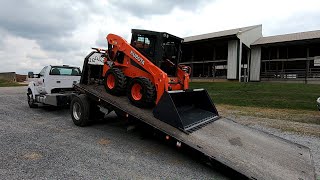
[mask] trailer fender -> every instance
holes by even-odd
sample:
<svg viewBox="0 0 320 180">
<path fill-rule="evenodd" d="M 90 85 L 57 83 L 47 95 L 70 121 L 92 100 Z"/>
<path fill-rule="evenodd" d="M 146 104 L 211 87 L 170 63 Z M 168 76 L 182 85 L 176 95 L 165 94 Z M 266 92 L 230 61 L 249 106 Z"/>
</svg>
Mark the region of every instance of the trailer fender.
<svg viewBox="0 0 320 180">
<path fill-rule="evenodd" d="M 33 98 L 35 99 L 35 95 L 38 94 L 39 94 L 39 93 L 36 88 L 35 85 L 34 81 L 30 81 L 32 82 L 29 82 L 28 87 L 28 89 L 30 89 L 32 93 Z"/>
</svg>

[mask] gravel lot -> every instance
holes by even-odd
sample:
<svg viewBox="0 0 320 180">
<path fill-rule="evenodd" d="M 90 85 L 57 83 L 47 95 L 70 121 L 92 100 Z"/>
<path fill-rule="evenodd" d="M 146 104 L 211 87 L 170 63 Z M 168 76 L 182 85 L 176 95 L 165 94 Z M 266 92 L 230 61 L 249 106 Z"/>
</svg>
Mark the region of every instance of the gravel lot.
<svg viewBox="0 0 320 180">
<path fill-rule="evenodd" d="M 13 87 L 11 88 L 0 88 L 0 179 L 111 179 L 159 179 L 228 179 L 218 171 L 211 167 L 206 165 L 184 153 L 179 152 L 176 148 L 169 146 L 162 142 L 154 139 L 142 139 L 138 131 L 127 132 L 123 125 L 117 123 L 115 114 L 111 114 L 106 121 L 98 123 L 88 127 L 81 128 L 74 125 L 69 114 L 68 109 L 57 109 L 43 108 L 30 109 L 27 104 L 25 95 L 26 87 Z M 290 133 L 283 133 L 277 130 L 253 125 L 252 127 L 262 130 L 307 146 L 310 148 L 316 164 L 316 170 L 319 177 L 320 161 L 320 139 L 315 137 L 301 136 Z"/>
<path fill-rule="evenodd" d="M 118 179 L 228 179 L 214 169 L 180 152 L 174 147 L 169 146 L 162 142 L 154 139 L 141 139 L 139 132 L 127 132 L 123 125 L 116 123 L 116 115 L 110 115 L 109 120 L 103 123 L 95 124 L 89 127 L 82 128 L 74 125 L 69 114 L 68 109 L 52 110 L 45 108 L 30 109 L 27 104 L 25 95 L 26 87 L 14 87 L 10 88 L 0 88 L 0 179 L 111 179 L 117 178 Z"/>
</svg>

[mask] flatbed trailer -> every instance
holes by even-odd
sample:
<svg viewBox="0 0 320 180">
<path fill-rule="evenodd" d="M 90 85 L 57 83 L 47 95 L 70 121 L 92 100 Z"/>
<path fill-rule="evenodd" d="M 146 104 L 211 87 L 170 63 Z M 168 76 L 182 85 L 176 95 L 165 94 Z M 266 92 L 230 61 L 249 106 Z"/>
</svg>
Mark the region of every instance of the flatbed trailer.
<svg viewBox="0 0 320 180">
<path fill-rule="evenodd" d="M 209 158 L 225 165 L 245 176 L 251 179 L 295 179 L 299 180 L 316 179 L 315 174 L 315 170 L 311 154 L 309 148 L 289 141 L 270 134 L 265 133 L 240 124 L 230 119 L 221 117 L 217 120 L 191 133 L 186 133 L 159 120 L 154 117 L 151 109 L 143 109 L 136 107 L 131 104 L 126 96 L 115 96 L 108 94 L 105 90 L 104 86 L 97 83 L 92 84 L 81 81 L 80 84 L 75 84 L 74 87 L 78 92 L 76 96 L 83 94 L 91 101 L 95 102 L 109 109 L 120 111 L 126 113 L 129 117 L 147 124 L 160 131 L 184 146 L 188 146 L 195 150 L 200 152 Z"/>
</svg>

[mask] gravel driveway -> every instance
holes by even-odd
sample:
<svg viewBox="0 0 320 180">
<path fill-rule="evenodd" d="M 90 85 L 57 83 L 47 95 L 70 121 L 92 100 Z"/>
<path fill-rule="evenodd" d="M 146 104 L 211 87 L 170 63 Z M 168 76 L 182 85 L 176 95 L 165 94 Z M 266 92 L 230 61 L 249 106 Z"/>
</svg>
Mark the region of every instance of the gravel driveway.
<svg viewBox="0 0 320 180">
<path fill-rule="evenodd" d="M 213 168 L 190 157 L 184 153 L 180 153 L 175 147 L 169 146 L 162 142 L 154 139 L 141 139 L 139 132 L 127 132 L 123 125 L 116 123 L 116 115 L 110 115 L 109 120 L 98 124 L 83 128 L 74 125 L 67 109 L 54 110 L 46 108 L 42 108 L 30 109 L 27 104 L 26 97 L 26 87 L 13 87 L 11 88 L 0 88 L 0 179 L 95 179 L 137 179 L 228 179 Z"/>
<path fill-rule="evenodd" d="M 115 179 L 225 179 L 229 179 L 214 168 L 208 166 L 185 153 L 182 153 L 174 147 L 166 145 L 162 141 L 158 141 L 154 139 L 141 139 L 140 135 L 137 131 L 127 132 L 123 125 L 117 123 L 115 114 L 111 114 L 105 122 L 101 122 L 85 128 L 78 127 L 74 125 L 69 114 L 68 109 L 57 109 L 43 108 L 30 109 L 27 104 L 25 95 L 26 87 L 11 87 L 9 88 L 0 88 L 0 179 Z M 319 138 L 302 136 L 288 133 L 282 133 L 279 131 L 259 126 L 251 126 L 253 127 L 307 146 L 310 148 L 315 160 L 316 170 L 319 177 L 320 161 Z"/>
</svg>

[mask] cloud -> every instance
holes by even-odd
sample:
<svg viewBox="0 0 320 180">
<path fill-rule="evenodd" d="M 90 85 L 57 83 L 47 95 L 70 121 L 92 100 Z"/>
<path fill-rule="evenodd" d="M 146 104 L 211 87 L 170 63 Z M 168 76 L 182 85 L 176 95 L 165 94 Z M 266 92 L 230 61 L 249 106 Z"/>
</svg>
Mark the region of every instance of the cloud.
<svg viewBox="0 0 320 180">
<path fill-rule="evenodd" d="M 35 40 L 32 40 L 11 35 L 7 35 L 3 40 L 4 47 L 0 50 L 1 65 L 0 67 L 1 71 L 15 71 L 19 73 L 25 73 L 29 71 L 38 71 L 44 66 L 50 64 L 57 64 L 62 63 L 61 59 L 58 59 L 54 57 L 49 55 L 48 52 L 44 51 Z"/>
<path fill-rule="evenodd" d="M 263 24 L 263 32 L 264 36 L 320 29 L 319 13 L 320 1 L 316 0 L 305 0 L 303 4 L 298 0 L 270 0 L 266 1 L 246 0 L 239 1 L 235 0 L 179 0 L 175 1 L 167 0 L 101 0 L 97 1 L 77 0 L 49 0 L 45 1 L 33 0 L 1 0 L 0 5 L 0 71 L 16 71 L 20 73 L 26 73 L 30 71 L 39 71 L 44 66 L 50 64 L 68 64 L 82 67 L 83 58 L 91 51 L 91 47 L 107 48 L 106 36 L 110 33 L 114 33 L 130 41 L 131 35 L 131 29 L 145 29 L 157 31 L 164 31 L 182 37 L 259 24 Z"/>
<path fill-rule="evenodd" d="M 100 31 L 98 35 L 96 42 L 95 40 L 95 45 L 98 47 L 107 47 L 107 43 L 106 34 L 101 31 Z"/>
<path fill-rule="evenodd" d="M 49 37 L 46 39 L 41 39 L 37 41 L 40 44 L 43 49 L 58 52 L 62 52 L 73 51 L 81 48 L 81 45 L 78 40 L 71 37 L 63 37 L 59 38 Z"/>
<path fill-rule="evenodd" d="M 320 20 L 319 22 L 320 16 L 320 12 L 309 11 L 305 12 L 295 13 L 290 16 L 283 19 L 281 19 L 272 23 L 272 27 L 270 22 L 269 26 L 265 27 L 265 31 L 266 31 L 265 35 L 273 35 L 284 34 L 300 32 L 306 31 L 319 30 L 320 26 Z"/>
<path fill-rule="evenodd" d="M 43 38 L 49 36 L 57 36 L 68 35 L 76 26 L 77 22 L 76 18 L 73 14 L 74 10 L 68 8 L 62 4 L 57 3 L 56 5 L 52 6 L 52 3 L 45 3 L 48 1 L 20 1 L 15 0 L 11 1 L 1 1 L 0 6 L 0 22 L 2 26 L 12 33 L 24 37 L 34 39 Z"/>
<path fill-rule="evenodd" d="M 199 6 L 203 6 L 210 1 L 206 0 L 180 0 L 176 1 L 168 0 L 138 0 L 134 1 L 122 0 L 110 0 L 112 6 L 119 10 L 121 12 L 128 12 L 133 15 L 141 18 L 145 18 L 152 15 L 158 15 L 167 14 L 171 12 L 174 8 L 178 8 L 184 10 L 190 11 L 194 11 L 198 9 Z"/>
<path fill-rule="evenodd" d="M 90 12 L 94 12 L 93 9 L 96 6 L 90 6 L 93 4 L 84 4 L 80 1 L 52 1 L 54 0 L 44 1 L 26 0 L 22 1 L 16 0 L 0 1 L 0 27 L 14 35 L 21 37 L 35 40 L 47 50 L 62 50 L 67 48 L 65 47 L 61 48 L 61 45 L 66 44 L 65 41 L 66 37 L 72 36 L 73 31 L 78 28 L 82 23 L 86 23 L 88 21 Z"/>
</svg>

